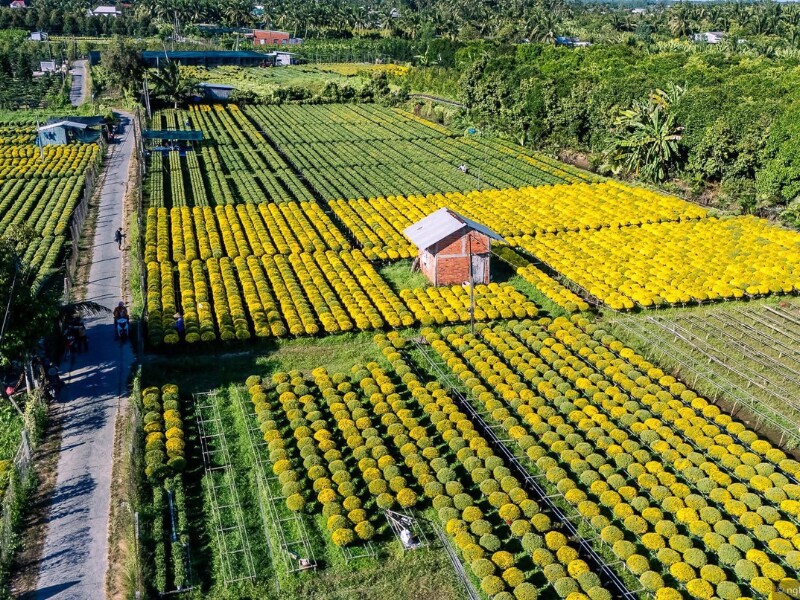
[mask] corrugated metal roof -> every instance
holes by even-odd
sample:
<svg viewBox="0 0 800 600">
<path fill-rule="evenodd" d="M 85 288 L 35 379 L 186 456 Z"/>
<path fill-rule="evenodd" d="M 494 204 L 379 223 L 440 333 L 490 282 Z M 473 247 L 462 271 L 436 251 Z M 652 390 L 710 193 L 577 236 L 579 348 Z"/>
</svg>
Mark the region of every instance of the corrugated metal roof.
<svg viewBox="0 0 800 600">
<path fill-rule="evenodd" d="M 445 207 L 434 212 L 402 231 L 406 237 L 420 249 L 425 249 L 452 234 L 466 227 L 482 233 L 495 240 L 502 240 L 502 238 L 487 227 L 463 216 Z"/>
<path fill-rule="evenodd" d="M 204 59 L 247 58 L 265 58 L 266 54 L 253 51 L 240 50 L 238 51 L 142 51 L 141 55 L 144 60 L 152 61 L 157 58 L 162 60 L 181 59 Z"/>
<path fill-rule="evenodd" d="M 40 127 L 39 131 L 63 127 L 67 127 L 79 129 L 85 129 L 89 126 L 83 123 L 73 122 L 75 121 L 62 120 L 64 121 L 59 121 L 46 125 Z"/>
<path fill-rule="evenodd" d="M 198 87 L 210 89 L 234 90 L 235 88 L 234 86 L 225 84 L 213 83 L 204 82 L 199 84 L 198 83 Z"/>
</svg>

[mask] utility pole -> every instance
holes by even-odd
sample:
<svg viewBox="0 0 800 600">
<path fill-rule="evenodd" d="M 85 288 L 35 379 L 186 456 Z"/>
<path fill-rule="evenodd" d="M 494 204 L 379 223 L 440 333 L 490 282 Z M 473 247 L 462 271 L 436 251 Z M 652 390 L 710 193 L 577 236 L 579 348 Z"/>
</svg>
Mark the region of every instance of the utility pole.
<svg viewBox="0 0 800 600">
<path fill-rule="evenodd" d="M 148 119 L 152 118 L 149 94 L 149 90 L 146 71 L 145 70 L 143 81 L 143 90 L 145 97 L 145 104 L 147 111 Z"/>
<path fill-rule="evenodd" d="M 470 326 L 471 334 L 474 335 L 475 331 L 475 309 L 474 286 L 473 258 L 472 249 L 472 236 L 470 231 L 467 232 L 468 242 L 469 275 L 470 291 Z"/>
</svg>

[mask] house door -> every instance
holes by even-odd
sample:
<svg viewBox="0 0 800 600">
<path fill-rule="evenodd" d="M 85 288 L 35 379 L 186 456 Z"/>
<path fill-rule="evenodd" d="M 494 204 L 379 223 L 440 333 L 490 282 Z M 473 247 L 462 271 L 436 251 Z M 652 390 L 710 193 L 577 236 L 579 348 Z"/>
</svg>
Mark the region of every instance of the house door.
<svg viewBox="0 0 800 600">
<path fill-rule="evenodd" d="M 474 284 L 482 284 L 486 282 L 486 266 L 488 261 L 484 255 L 472 255 L 472 276 Z"/>
</svg>

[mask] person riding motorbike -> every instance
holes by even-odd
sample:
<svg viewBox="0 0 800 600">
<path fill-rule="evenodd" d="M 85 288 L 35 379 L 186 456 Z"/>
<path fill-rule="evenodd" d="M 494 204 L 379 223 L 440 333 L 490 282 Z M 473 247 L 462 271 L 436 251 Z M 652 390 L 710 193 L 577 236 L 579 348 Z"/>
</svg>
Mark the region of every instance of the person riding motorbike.
<svg viewBox="0 0 800 600">
<path fill-rule="evenodd" d="M 114 311 L 115 337 L 127 337 L 128 321 L 129 321 L 128 312 L 124 302 L 120 302 Z"/>
</svg>

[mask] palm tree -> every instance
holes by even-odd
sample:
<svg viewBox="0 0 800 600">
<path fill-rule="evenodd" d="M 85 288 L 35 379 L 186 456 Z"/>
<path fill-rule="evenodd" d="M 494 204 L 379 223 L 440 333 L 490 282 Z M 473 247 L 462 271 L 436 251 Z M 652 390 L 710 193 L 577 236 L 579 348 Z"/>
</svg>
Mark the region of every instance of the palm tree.
<svg viewBox="0 0 800 600">
<path fill-rule="evenodd" d="M 177 109 L 180 103 L 186 100 L 197 92 L 197 82 L 194 78 L 188 77 L 182 72 L 178 63 L 173 61 L 167 61 L 163 63 L 158 71 L 152 75 L 152 79 L 156 96 L 174 103 L 174 108 Z"/>
</svg>

